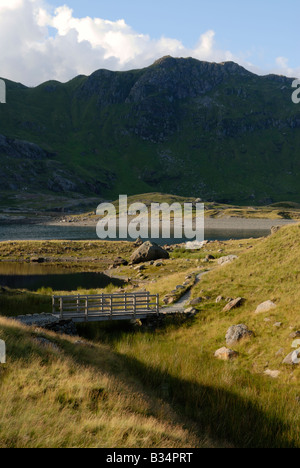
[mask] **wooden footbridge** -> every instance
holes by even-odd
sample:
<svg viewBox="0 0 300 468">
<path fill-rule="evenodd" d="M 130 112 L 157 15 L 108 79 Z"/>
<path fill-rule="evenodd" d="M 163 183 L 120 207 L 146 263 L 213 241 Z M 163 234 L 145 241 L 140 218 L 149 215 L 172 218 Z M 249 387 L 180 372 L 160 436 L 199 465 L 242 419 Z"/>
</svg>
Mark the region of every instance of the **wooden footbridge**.
<svg viewBox="0 0 300 468">
<path fill-rule="evenodd" d="M 147 317 L 159 314 L 159 295 L 152 295 L 148 292 L 139 292 L 135 293 L 126 293 L 91 295 L 52 296 L 52 314 L 60 320 L 72 320 L 75 322 L 93 322 L 113 320 L 120 320 L 143 319 Z"/>
</svg>

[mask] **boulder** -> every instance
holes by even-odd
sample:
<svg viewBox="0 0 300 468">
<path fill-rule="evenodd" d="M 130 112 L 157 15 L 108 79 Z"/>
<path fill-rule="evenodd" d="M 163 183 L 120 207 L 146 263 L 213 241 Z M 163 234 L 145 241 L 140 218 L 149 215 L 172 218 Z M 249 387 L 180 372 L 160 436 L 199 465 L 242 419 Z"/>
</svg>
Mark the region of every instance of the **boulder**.
<svg viewBox="0 0 300 468">
<path fill-rule="evenodd" d="M 218 260 L 218 264 L 221 265 L 225 265 L 233 262 L 235 260 L 239 258 L 235 255 L 227 255 L 229 256 L 224 256 L 219 258 Z"/>
<path fill-rule="evenodd" d="M 156 244 L 149 241 L 147 241 L 140 246 L 131 256 L 130 260 L 132 264 L 136 264 L 149 261 L 163 259 L 168 259 L 169 257 L 169 253 L 161 247 Z"/>
<path fill-rule="evenodd" d="M 218 359 L 226 361 L 236 358 L 238 355 L 238 353 L 237 352 L 232 350 L 225 347 L 219 349 L 215 352 L 214 356 Z"/>
<path fill-rule="evenodd" d="M 271 234 L 274 234 L 278 232 L 281 228 L 281 226 L 272 226 L 271 229 Z"/>
<path fill-rule="evenodd" d="M 271 310 L 276 308 L 277 307 L 275 303 L 270 300 L 269 300 L 260 304 L 257 308 L 255 312 L 257 314 L 270 311 Z"/>
<path fill-rule="evenodd" d="M 226 341 L 227 345 L 230 345 L 238 343 L 240 341 L 245 338 L 250 337 L 254 335 L 252 331 L 251 332 L 245 324 L 238 324 L 240 325 L 231 326 L 228 330 L 226 336 Z"/>
<path fill-rule="evenodd" d="M 203 298 L 202 297 L 198 297 L 196 298 L 191 300 L 190 303 L 191 306 L 197 305 L 203 302 Z"/>
<path fill-rule="evenodd" d="M 289 354 L 286 357 L 283 361 L 283 364 L 290 365 L 295 365 L 300 363 L 300 350 L 295 350 L 297 351 L 293 351 Z"/>
<path fill-rule="evenodd" d="M 223 312 L 227 312 L 235 308 L 240 307 L 244 302 L 246 300 L 240 297 L 235 299 L 234 299 L 229 302 L 223 309 Z"/>
</svg>

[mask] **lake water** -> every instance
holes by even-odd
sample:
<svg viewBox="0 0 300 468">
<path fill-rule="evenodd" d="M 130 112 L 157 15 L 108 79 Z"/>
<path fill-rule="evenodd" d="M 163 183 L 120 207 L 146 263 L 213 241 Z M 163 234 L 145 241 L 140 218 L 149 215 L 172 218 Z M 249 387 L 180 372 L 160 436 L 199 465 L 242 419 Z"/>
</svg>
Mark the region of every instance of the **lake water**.
<svg viewBox="0 0 300 468">
<path fill-rule="evenodd" d="M 91 272 L 78 272 L 54 266 L 27 264 L 7 263 L 0 263 L 0 285 L 15 289 L 26 289 L 30 291 L 36 291 L 43 287 L 47 288 L 51 288 L 55 291 L 73 291 L 79 288 L 88 289 L 93 289 L 104 288 L 110 284 L 117 286 L 121 286 L 125 283 L 120 279 L 111 278 L 103 273 Z"/>
<path fill-rule="evenodd" d="M 63 226 L 26 225 L 2 225 L 0 228 L 0 241 L 15 240 L 49 240 L 53 239 L 58 240 L 98 240 L 95 227 Z M 270 235 L 270 230 L 254 229 L 245 229 L 205 229 L 205 240 L 221 240 L 255 238 Z M 187 238 L 181 238 L 177 239 L 153 239 L 156 243 L 161 245 L 168 244 L 172 244 L 186 242 Z"/>
</svg>

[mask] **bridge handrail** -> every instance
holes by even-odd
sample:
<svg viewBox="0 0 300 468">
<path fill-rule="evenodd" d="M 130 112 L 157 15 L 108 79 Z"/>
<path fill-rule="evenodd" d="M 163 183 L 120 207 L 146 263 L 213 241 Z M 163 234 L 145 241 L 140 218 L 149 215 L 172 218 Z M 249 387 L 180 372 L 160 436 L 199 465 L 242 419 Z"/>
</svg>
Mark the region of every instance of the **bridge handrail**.
<svg viewBox="0 0 300 468">
<path fill-rule="evenodd" d="M 52 295 L 52 313 L 61 319 L 80 318 L 84 317 L 87 322 L 90 317 L 96 318 L 97 317 L 102 318 L 106 317 L 111 318 L 118 316 L 130 317 L 135 318 L 141 316 L 152 314 L 159 314 L 159 295 L 146 292 L 139 292 L 135 293 L 118 293 L 108 294 L 86 295 Z"/>
</svg>

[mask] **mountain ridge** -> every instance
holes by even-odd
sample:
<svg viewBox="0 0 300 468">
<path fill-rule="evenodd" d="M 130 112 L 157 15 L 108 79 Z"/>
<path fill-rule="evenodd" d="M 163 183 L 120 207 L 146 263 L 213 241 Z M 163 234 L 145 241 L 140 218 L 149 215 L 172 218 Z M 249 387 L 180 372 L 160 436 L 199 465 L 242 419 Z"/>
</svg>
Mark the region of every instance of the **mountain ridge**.
<svg viewBox="0 0 300 468">
<path fill-rule="evenodd" d="M 39 169 L 44 175 L 35 180 L 34 164 L 28 165 L 28 158 L 9 155 L 0 145 L 0 181 L 1 191 L 22 191 L 25 183 L 28 191 L 65 193 L 72 198 L 72 193 L 113 198 L 120 193 L 133 194 L 158 191 L 218 201 L 245 204 L 264 204 L 269 202 L 287 200 L 300 201 L 300 162 L 298 157 L 300 144 L 300 110 L 291 100 L 293 79 L 278 75 L 258 76 L 233 62 L 214 63 L 202 62 L 192 58 L 174 58 L 166 55 L 147 68 L 120 72 L 97 70 L 89 76 L 80 75 L 65 83 L 49 81 L 32 88 L 6 80 L 7 88 L 7 104 L 0 107 L 0 134 L 7 140 L 21 140 L 37 146 L 52 157 L 46 159 L 52 170 L 45 165 Z M 55 179 L 56 166 L 60 181 L 57 187 L 48 181 Z"/>
</svg>

